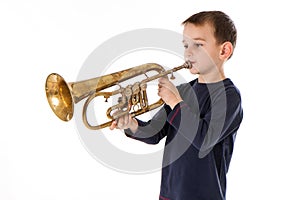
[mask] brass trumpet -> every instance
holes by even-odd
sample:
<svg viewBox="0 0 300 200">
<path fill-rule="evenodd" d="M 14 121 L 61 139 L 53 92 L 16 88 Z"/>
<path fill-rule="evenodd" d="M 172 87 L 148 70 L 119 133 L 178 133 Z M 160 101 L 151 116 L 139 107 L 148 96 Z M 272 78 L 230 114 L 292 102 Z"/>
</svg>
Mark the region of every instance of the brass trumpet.
<svg viewBox="0 0 300 200">
<path fill-rule="evenodd" d="M 110 126 L 113 121 L 124 115 L 129 114 L 133 117 L 137 116 L 154 109 L 160 106 L 164 103 L 162 99 L 160 99 L 156 102 L 149 105 L 146 91 L 147 83 L 154 80 L 171 74 L 171 79 L 174 79 L 173 72 L 186 68 L 191 68 L 191 63 L 185 62 L 184 64 L 169 70 L 166 70 L 161 66 L 155 63 L 151 63 L 145 64 L 117 72 L 99 77 L 77 82 L 73 82 L 67 83 L 59 74 L 53 73 L 47 77 L 45 87 L 47 99 L 50 106 L 57 117 L 64 121 L 68 121 L 72 119 L 74 111 L 74 104 L 86 98 L 87 99 L 83 107 L 82 118 L 86 127 L 93 130 L 101 129 Z M 121 94 L 117 105 L 114 105 L 107 110 L 106 114 L 110 121 L 99 125 L 92 125 L 88 122 L 86 112 L 89 104 L 96 96 L 102 96 L 107 100 L 110 96 Z M 125 87 L 120 86 L 119 83 L 139 75 L 145 75 L 145 79 L 141 81 Z M 111 92 L 106 92 L 102 90 L 118 84 L 118 89 Z M 146 73 L 150 71 L 156 71 L 157 74 L 149 77 Z"/>
</svg>

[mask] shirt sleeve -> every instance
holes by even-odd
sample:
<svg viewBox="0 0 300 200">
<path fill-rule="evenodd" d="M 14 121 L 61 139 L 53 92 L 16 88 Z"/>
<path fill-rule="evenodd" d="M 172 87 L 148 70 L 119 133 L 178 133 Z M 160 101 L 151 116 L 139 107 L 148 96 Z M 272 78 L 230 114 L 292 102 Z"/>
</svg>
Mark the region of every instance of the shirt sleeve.
<svg viewBox="0 0 300 200">
<path fill-rule="evenodd" d="M 168 114 L 171 110 L 170 106 L 164 105 L 154 116 L 152 119 L 146 122 L 137 119 L 138 123 L 138 128 L 136 132 L 134 133 L 129 130 L 131 129 L 126 129 L 124 134 L 128 137 L 144 142 L 148 144 L 155 144 L 159 143 L 159 141 L 167 135 L 169 124 L 168 126 L 167 119 Z"/>
<path fill-rule="evenodd" d="M 221 92 L 211 99 L 211 105 L 207 112 L 201 115 L 193 110 L 184 102 L 177 104 L 174 108 L 169 114 L 167 119 L 170 125 L 174 127 L 177 131 L 177 134 L 181 134 L 185 138 L 196 148 L 199 150 L 199 157 L 202 158 L 206 156 L 217 143 L 229 135 L 237 130 L 241 121 L 242 117 L 241 99 L 239 93 L 233 88 L 229 88 Z"/>
</svg>

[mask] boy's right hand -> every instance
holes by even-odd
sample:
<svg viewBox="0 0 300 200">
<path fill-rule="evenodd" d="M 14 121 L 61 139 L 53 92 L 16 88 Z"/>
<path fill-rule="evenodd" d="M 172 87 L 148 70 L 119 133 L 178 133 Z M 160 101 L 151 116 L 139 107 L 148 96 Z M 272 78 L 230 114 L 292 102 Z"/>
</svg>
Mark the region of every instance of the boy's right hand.
<svg viewBox="0 0 300 200">
<path fill-rule="evenodd" d="M 138 123 L 136 119 L 131 117 L 131 116 L 132 115 L 128 114 L 126 115 L 125 115 L 121 117 L 116 120 L 113 121 L 110 127 L 110 130 L 119 129 L 129 129 L 134 133 L 136 132 L 138 127 Z"/>
</svg>

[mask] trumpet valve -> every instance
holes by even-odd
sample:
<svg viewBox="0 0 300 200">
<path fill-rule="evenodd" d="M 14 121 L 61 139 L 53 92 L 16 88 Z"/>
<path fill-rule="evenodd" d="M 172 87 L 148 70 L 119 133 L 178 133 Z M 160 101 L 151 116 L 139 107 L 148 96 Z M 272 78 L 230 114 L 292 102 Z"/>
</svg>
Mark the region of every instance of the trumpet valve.
<svg viewBox="0 0 300 200">
<path fill-rule="evenodd" d="M 173 80 L 175 79 L 175 77 L 173 72 L 172 70 L 170 79 Z"/>
</svg>

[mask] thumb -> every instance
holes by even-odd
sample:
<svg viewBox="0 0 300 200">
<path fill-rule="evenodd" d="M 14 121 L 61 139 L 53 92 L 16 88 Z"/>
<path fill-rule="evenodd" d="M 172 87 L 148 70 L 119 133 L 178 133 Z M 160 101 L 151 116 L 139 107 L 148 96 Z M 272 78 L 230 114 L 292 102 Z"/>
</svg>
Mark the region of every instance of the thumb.
<svg viewBox="0 0 300 200">
<path fill-rule="evenodd" d="M 114 120 L 109 128 L 111 129 L 109 130 L 114 130 L 117 126 L 117 122 L 118 121 Z"/>
</svg>

